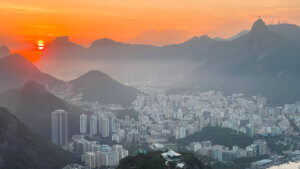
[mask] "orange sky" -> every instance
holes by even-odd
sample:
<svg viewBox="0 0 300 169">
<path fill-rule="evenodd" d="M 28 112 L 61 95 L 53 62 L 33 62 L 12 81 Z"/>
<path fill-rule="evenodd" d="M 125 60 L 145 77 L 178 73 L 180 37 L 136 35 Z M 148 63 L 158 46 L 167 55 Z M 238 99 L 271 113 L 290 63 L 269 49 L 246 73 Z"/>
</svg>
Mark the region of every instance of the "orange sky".
<svg viewBox="0 0 300 169">
<path fill-rule="evenodd" d="M 275 23 L 278 17 L 285 18 L 288 22 L 300 25 L 300 0 L 204 0 L 0 0 L 0 18 L 1 22 L 0 31 L 0 45 L 4 43 L 14 50 L 22 50 L 31 46 L 41 39 L 46 42 L 50 41 L 57 36 L 68 35 L 72 41 L 82 44 L 87 45 L 92 41 L 99 38 L 107 37 L 118 41 L 136 43 L 144 43 L 148 44 L 161 45 L 180 42 L 186 40 L 194 35 L 198 35 L 207 34 L 213 37 L 215 36 L 228 37 L 233 35 L 244 29 L 249 29 L 253 21 L 260 15 L 264 18 L 267 23 L 273 18 Z"/>
</svg>

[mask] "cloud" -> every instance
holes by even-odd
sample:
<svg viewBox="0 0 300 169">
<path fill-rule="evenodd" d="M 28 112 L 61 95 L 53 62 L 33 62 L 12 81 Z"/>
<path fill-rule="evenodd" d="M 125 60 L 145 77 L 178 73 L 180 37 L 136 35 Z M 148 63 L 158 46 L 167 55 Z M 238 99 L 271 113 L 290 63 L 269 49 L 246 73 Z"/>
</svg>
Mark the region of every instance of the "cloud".
<svg viewBox="0 0 300 169">
<path fill-rule="evenodd" d="M 176 30 L 170 29 L 168 30 L 160 30 L 162 31 L 154 30 L 149 30 L 143 31 L 140 33 L 134 38 L 128 41 L 131 43 L 142 44 L 149 44 L 154 45 L 161 46 L 169 44 L 173 44 L 182 42 L 190 38 L 191 36 L 189 32 L 184 30 Z"/>
</svg>

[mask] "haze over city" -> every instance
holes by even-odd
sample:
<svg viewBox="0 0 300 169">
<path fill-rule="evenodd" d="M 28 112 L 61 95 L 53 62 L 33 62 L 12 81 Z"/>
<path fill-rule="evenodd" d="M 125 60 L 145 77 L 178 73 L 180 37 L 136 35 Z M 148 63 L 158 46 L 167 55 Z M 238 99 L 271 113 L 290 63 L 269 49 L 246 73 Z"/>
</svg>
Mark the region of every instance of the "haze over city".
<svg viewBox="0 0 300 169">
<path fill-rule="evenodd" d="M 0 5 L 0 117 L 0 169 L 183 169 L 300 169 L 300 67 L 300 0 L 254 0 L 250 1 L 224 0 L 207 1 L 201 0 L 109 0 L 71 0 L 1 0 Z"/>
</svg>

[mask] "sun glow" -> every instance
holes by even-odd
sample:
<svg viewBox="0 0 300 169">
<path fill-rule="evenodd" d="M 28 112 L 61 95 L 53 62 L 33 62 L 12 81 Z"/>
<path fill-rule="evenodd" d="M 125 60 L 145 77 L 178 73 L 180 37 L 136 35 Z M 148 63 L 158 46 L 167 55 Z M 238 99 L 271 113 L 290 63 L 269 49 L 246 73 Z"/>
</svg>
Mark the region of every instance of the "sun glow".
<svg viewBox="0 0 300 169">
<path fill-rule="evenodd" d="M 38 43 L 38 48 L 39 50 L 43 50 L 44 48 L 44 41 L 43 40 L 39 40 Z"/>
</svg>

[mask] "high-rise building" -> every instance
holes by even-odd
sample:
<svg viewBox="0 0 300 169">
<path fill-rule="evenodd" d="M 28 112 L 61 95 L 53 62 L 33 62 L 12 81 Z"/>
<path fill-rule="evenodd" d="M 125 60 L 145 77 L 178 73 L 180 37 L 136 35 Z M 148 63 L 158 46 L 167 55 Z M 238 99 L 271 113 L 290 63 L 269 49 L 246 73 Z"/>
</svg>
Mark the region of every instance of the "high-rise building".
<svg viewBox="0 0 300 169">
<path fill-rule="evenodd" d="M 52 142 L 59 145 L 65 146 L 67 145 L 68 137 L 68 123 L 67 112 L 64 110 L 57 110 L 51 113 L 52 135 Z"/>
<path fill-rule="evenodd" d="M 258 155 L 263 155 L 267 154 L 267 145 L 266 141 L 262 140 L 257 140 L 253 142 L 255 143 L 253 144 L 258 145 L 259 150 L 258 151 Z"/>
<path fill-rule="evenodd" d="M 110 167 L 114 166 L 117 166 L 119 163 L 119 156 L 118 152 L 114 151 L 109 152 L 107 153 L 108 155 L 108 166 L 112 166 Z"/>
<path fill-rule="evenodd" d="M 267 101 L 266 97 L 258 96 L 257 99 L 257 104 L 262 104 L 260 105 L 266 106 L 267 102 Z"/>
<path fill-rule="evenodd" d="M 92 135 L 96 135 L 97 133 L 97 116 L 95 115 L 91 115 L 90 118 L 90 134 Z"/>
<path fill-rule="evenodd" d="M 108 156 L 107 152 L 105 152 L 97 151 L 96 154 L 96 166 L 99 168 L 104 166 L 108 166 Z"/>
<path fill-rule="evenodd" d="M 101 129 L 100 133 L 101 131 L 101 136 L 104 137 L 109 137 L 110 133 L 109 123 L 109 119 L 105 118 L 107 117 L 102 117 L 104 118 L 101 118 Z"/>
<path fill-rule="evenodd" d="M 186 136 L 186 127 L 182 126 L 179 128 L 179 138 L 185 138 Z"/>
<path fill-rule="evenodd" d="M 120 136 L 117 134 L 112 134 L 112 141 L 117 141 L 115 142 L 120 143 Z"/>
<path fill-rule="evenodd" d="M 96 166 L 96 154 L 92 152 L 89 152 L 84 155 L 84 159 L 85 165 L 89 166 L 91 168 L 95 168 Z"/>
<path fill-rule="evenodd" d="M 85 114 L 81 114 L 80 117 L 80 133 L 82 134 L 86 134 L 87 132 L 87 115 Z"/>
<path fill-rule="evenodd" d="M 253 125 L 249 123 L 248 125 L 247 123 L 246 130 L 247 128 L 246 133 L 246 134 L 252 138 L 254 135 L 254 126 Z"/>
<path fill-rule="evenodd" d="M 110 132 L 115 132 L 115 120 L 116 118 L 114 114 L 110 114 L 109 117 L 109 128 Z"/>
</svg>

